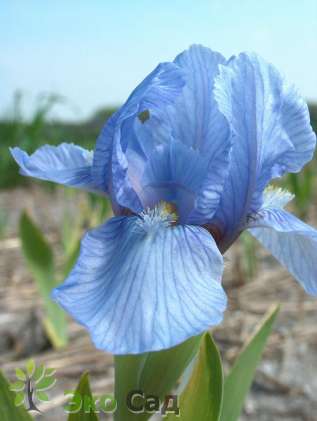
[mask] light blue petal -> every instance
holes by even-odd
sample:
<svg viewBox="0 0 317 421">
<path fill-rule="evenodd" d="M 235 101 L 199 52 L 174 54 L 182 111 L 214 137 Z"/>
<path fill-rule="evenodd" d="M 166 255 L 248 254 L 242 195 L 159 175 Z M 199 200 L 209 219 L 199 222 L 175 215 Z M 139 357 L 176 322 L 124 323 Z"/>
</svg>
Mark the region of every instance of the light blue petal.
<svg viewBox="0 0 317 421">
<path fill-rule="evenodd" d="M 258 239 L 263 246 L 270 251 L 275 258 L 292 274 L 303 287 L 307 293 L 316 296 L 317 294 L 317 266 L 316 262 L 317 250 L 317 231 L 291 214 L 280 208 L 275 209 L 271 208 L 267 208 L 261 210 L 258 214 L 252 217 L 249 222 L 250 231 L 254 237 Z"/>
<path fill-rule="evenodd" d="M 139 177 L 131 177 L 131 169 L 136 167 L 129 164 L 127 157 L 123 150 L 121 141 L 122 135 L 122 127 L 119 126 L 116 130 L 113 140 L 112 161 L 112 171 L 111 194 L 112 202 L 117 204 L 118 208 L 127 208 L 135 213 L 139 213 L 143 208 L 139 195 L 138 183 Z M 133 131 L 126 133 L 128 137 L 133 136 Z M 121 214 L 120 210 L 116 214 Z M 124 135 L 122 139 L 126 139 Z M 113 208 L 116 212 L 116 207 Z M 136 164 L 140 163 L 138 160 Z"/>
<path fill-rule="evenodd" d="M 297 171 L 311 158 L 315 145 L 315 137 L 310 126 L 307 108 L 304 102 L 292 88 L 288 88 L 280 75 L 275 68 L 254 54 L 241 54 L 236 58 L 231 59 L 227 66 L 221 66 L 220 74 L 216 77 L 215 88 L 215 94 L 220 111 L 224 114 L 230 123 L 234 134 L 230 173 L 216 218 L 217 224 L 223 227 L 225 237 L 224 242 L 230 243 L 244 222 L 248 212 L 257 210 L 261 206 L 263 190 L 272 178 L 278 177 L 289 171 Z"/>
<path fill-rule="evenodd" d="M 147 77 L 132 93 L 125 104 L 116 112 L 106 124 L 97 140 L 94 156 L 93 171 L 93 175 L 94 181 L 97 186 L 106 186 L 107 190 L 111 192 L 113 200 L 119 206 L 126 207 L 138 213 L 140 207 L 138 196 L 134 190 L 133 183 L 130 179 L 130 167 L 134 167 L 132 171 L 137 168 L 139 172 L 143 170 L 141 165 L 133 165 L 133 161 L 128 163 L 127 157 L 129 150 L 143 151 L 140 143 L 135 135 L 135 131 L 134 127 L 137 121 L 140 125 L 139 117 L 142 112 L 147 111 L 151 115 L 156 113 L 174 101 L 176 96 L 179 94 L 184 85 L 183 71 L 172 63 L 162 63 L 151 73 Z"/>
<path fill-rule="evenodd" d="M 54 291 L 53 297 L 61 305 L 79 322 L 88 329 L 96 346 L 101 349 L 116 354 L 140 353 L 168 348 L 204 331 L 210 326 L 220 323 L 226 306 L 226 296 L 220 283 L 223 269 L 223 259 L 213 239 L 207 231 L 200 227 L 188 226 L 169 226 L 156 220 L 157 212 L 153 217 L 116 217 L 111 219 L 103 226 L 88 233 L 83 239 L 80 256 L 76 265 L 65 283 Z"/>
<path fill-rule="evenodd" d="M 231 145 L 231 132 L 227 121 L 217 108 L 213 93 L 214 78 L 218 71 L 219 64 L 226 62 L 222 55 L 202 46 L 195 45 L 178 56 L 174 62 L 183 70 L 186 83 L 174 102 L 165 108 L 150 114 L 148 119 L 144 123 L 136 122 L 135 129 L 136 136 L 146 159 L 157 162 L 159 158 L 155 156 L 157 150 L 163 150 L 168 151 L 172 142 L 177 142 L 173 148 L 184 152 L 178 159 L 179 163 L 184 158 L 182 164 L 183 170 L 187 176 L 192 168 L 200 161 L 204 163 L 200 172 L 195 170 L 189 185 L 184 184 L 187 178 L 179 173 L 173 182 L 171 189 L 168 193 L 167 185 L 161 190 L 163 199 L 169 194 L 169 200 L 175 203 L 178 209 L 183 209 L 186 223 L 201 225 L 210 221 L 216 210 L 228 171 L 228 158 Z M 157 185 L 164 179 L 171 181 L 170 176 L 175 170 L 169 167 L 170 163 L 166 162 L 162 167 L 160 179 Z M 144 203 L 151 203 L 157 196 L 158 190 L 149 190 L 146 183 L 144 193 L 146 197 L 142 199 Z M 182 179 L 181 185 L 175 190 L 176 180 Z M 150 161 L 145 171 L 153 165 Z M 193 190 L 193 179 L 197 181 Z M 191 154 L 194 163 L 189 162 Z M 162 174 L 164 168 L 166 169 L 166 174 Z M 184 144 L 182 149 L 179 144 Z M 143 180 L 147 179 L 146 173 Z"/>
<path fill-rule="evenodd" d="M 98 186 L 106 181 L 117 214 L 121 213 L 120 207 L 127 208 L 136 213 L 156 199 L 165 199 L 166 187 L 161 197 L 142 182 L 147 179 L 146 171 L 152 164 L 147 161 L 155 160 L 154 155 L 158 149 L 169 149 L 169 145 L 175 140 L 182 143 L 194 155 L 200 154 L 200 160 L 204 162 L 202 175 L 193 192 L 193 186 L 184 186 L 188 193 L 187 199 L 182 185 L 182 195 L 178 190 L 173 198 L 173 187 L 169 193 L 170 200 L 180 209 L 184 203 L 192 205 L 186 207 L 187 223 L 202 224 L 210 221 L 218 204 L 228 170 L 228 157 L 231 144 L 231 135 L 228 123 L 223 115 L 218 111 L 213 95 L 214 76 L 218 73 L 218 65 L 226 61 L 221 55 L 201 46 L 194 46 L 176 58 L 174 63 L 164 63 L 152 72 L 131 95 L 125 105 L 113 117 L 102 133 L 98 141 L 94 157 L 94 172 L 95 182 Z M 157 186 L 164 179 L 170 179 L 171 168 L 158 182 Z M 112 180 L 107 169 L 110 159 L 112 164 Z M 193 178 L 197 179 L 198 171 Z"/>
<path fill-rule="evenodd" d="M 224 184 L 224 180 L 228 173 L 228 159 L 231 146 L 231 133 L 227 121 L 219 111 L 213 94 L 214 80 L 219 71 L 219 65 L 225 63 L 224 56 L 200 45 L 195 45 L 178 56 L 174 61 L 185 71 L 186 79 L 186 85 L 172 106 L 168 108 L 168 115 L 173 137 L 199 153 L 203 160 L 207 162 L 207 170 L 196 190 L 196 196 L 194 206 L 187 219 L 187 223 L 201 225 L 210 221 L 214 214 L 220 199 Z M 182 164 L 186 167 L 186 161 Z"/>
<path fill-rule="evenodd" d="M 223 148 L 222 142 L 227 141 L 228 133 L 228 126 L 224 118 L 218 110 L 213 96 L 214 80 L 219 72 L 219 65 L 227 63 L 225 58 L 220 54 L 200 45 L 194 45 L 176 57 L 174 62 L 184 70 L 186 79 L 186 84 L 174 104 L 170 112 L 170 122 L 173 128 L 173 134 L 175 138 L 192 147 L 210 156 L 214 154 L 219 147 Z"/>
<path fill-rule="evenodd" d="M 294 87 L 285 86 L 283 92 L 283 100 L 281 112 L 281 124 L 285 131 L 294 148 L 288 150 L 282 160 L 286 163 L 286 171 L 291 172 L 297 172 L 301 170 L 304 165 L 312 159 L 316 144 L 316 136 L 310 124 L 310 117 L 308 107 L 305 101 Z"/>
<path fill-rule="evenodd" d="M 168 144 L 159 146 L 155 148 L 146 165 L 142 180 L 142 185 L 143 203 L 148 207 L 152 207 L 161 200 L 176 204 L 178 214 L 182 223 L 186 222 L 190 213 L 195 205 L 196 194 L 206 176 L 208 169 L 208 160 L 197 151 L 178 141 L 172 139 Z"/>
<path fill-rule="evenodd" d="M 91 191 L 96 191 L 103 193 L 97 189 L 93 182 L 91 172 L 93 156 L 91 152 L 73 144 L 64 143 L 57 146 L 45 145 L 41 147 L 30 156 L 24 151 L 17 147 L 10 149 L 12 155 L 20 167 L 20 173 L 23 175 L 37 178 Z"/>
<path fill-rule="evenodd" d="M 100 133 L 97 139 L 94 153 L 92 171 L 92 176 L 95 184 L 99 190 L 109 193 L 110 189 L 111 171 L 111 160 L 113 140 L 115 129 L 119 115 L 118 113 L 114 113 L 107 121 Z"/>
</svg>

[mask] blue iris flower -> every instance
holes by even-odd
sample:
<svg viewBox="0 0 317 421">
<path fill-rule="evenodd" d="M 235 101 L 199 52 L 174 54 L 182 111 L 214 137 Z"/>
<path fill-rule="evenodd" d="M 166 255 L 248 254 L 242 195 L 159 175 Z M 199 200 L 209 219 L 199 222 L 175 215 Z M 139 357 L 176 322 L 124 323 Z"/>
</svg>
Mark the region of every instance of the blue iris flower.
<svg viewBox="0 0 317 421">
<path fill-rule="evenodd" d="M 99 193 L 110 198 L 115 216 L 83 237 L 78 261 L 64 284 L 53 291 L 53 298 L 79 322 L 88 328 L 96 347 L 117 354 L 142 353 L 171 347 L 221 322 L 227 301 L 221 282 L 223 267 L 223 254 L 243 230 L 248 229 L 293 275 L 309 294 L 317 295 L 317 231 L 283 210 L 291 196 L 288 192 L 267 188 L 271 180 L 290 172 L 298 172 L 313 156 L 315 137 L 310 124 L 307 106 L 294 87 L 287 85 L 276 69 L 256 55 L 243 53 L 227 61 L 221 54 L 201 46 L 193 46 L 170 63 L 160 64 L 132 93 L 125 104 L 108 120 L 99 137 L 93 153 L 72 144 L 42 147 L 30 156 L 16 147 L 11 151 L 23 174 Z"/>
</svg>

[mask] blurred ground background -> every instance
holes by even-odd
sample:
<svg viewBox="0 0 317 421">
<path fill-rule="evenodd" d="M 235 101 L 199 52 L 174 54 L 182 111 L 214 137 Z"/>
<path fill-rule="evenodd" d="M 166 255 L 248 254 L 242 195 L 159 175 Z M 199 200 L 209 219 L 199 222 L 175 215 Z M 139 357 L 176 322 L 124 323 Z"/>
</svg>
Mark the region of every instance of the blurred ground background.
<svg viewBox="0 0 317 421">
<path fill-rule="evenodd" d="M 70 241 L 79 241 L 82 232 L 89 227 L 95 226 L 111 214 L 110 207 L 102 200 L 88 194 L 19 176 L 16 165 L 8 154 L 8 145 L 19 145 L 31 152 L 45 141 L 54 144 L 64 140 L 73 141 L 86 147 L 92 147 L 103 123 L 113 110 L 107 109 L 98 112 L 88 121 L 76 124 L 70 124 L 47 121 L 49 110 L 55 99 L 46 98 L 30 122 L 20 121 L 18 98 L 16 98 L 15 115 L 10 119 L 0 122 L 0 140 L 1 176 L 0 208 L 0 365 L 5 374 L 13 380 L 15 367 L 23 367 L 28 357 L 33 356 L 38 364 L 43 363 L 57 369 L 57 386 L 50 392 L 51 402 L 39 405 L 43 413 L 40 418 L 54 421 L 58 417 L 63 417 L 64 389 L 74 389 L 82 372 L 86 370 L 90 372 L 93 392 L 98 393 L 112 390 L 113 384 L 112 357 L 94 349 L 85 330 L 69 320 L 69 344 L 61 350 L 54 350 L 43 326 L 44 311 L 43 303 L 33 278 L 22 255 L 18 229 L 21 213 L 26 210 L 41 230 L 51 245 L 57 258 L 58 267 L 62 267 L 65 251 Z M 275 261 L 249 237 L 243 236 L 239 241 L 226 255 L 226 267 L 224 283 L 229 297 L 229 309 L 224 323 L 214 330 L 214 336 L 220 348 L 226 367 L 230 366 L 245 340 L 270 305 L 275 302 L 281 303 L 281 312 L 270 339 L 247 401 L 242 419 L 254 421 L 302 420 L 309 421 L 317 420 L 317 326 L 316 321 L 317 305 Z M 316 186 L 316 159 L 299 176 L 286 178 L 281 184 L 293 191 L 306 191 L 292 205 L 294 212 L 317 227 Z M 311 113 L 315 130 L 317 121 L 316 106 L 310 105 Z"/>
</svg>

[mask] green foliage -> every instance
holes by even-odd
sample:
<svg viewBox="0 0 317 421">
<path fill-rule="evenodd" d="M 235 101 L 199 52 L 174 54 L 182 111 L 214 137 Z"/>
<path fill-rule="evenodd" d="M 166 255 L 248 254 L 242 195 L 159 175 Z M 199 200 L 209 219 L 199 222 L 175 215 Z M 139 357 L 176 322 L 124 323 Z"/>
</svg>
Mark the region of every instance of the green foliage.
<svg viewBox="0 0 317 421">
<path fill-rule="evenodd" d="M 0 239 L 5 237 L 7 232 L 8 216 L 8 214 L 6 210 L 4 209 L 0 209 Z"/>
<path fill-rule="evenodd" d="M 73 414 L 69 414 L 68 421 L 98 421 L 98 417 L 91 407 L 90 412 L 85 412 L 85 408 L 82 406 L 79 412 Z M 81 378 L 77 387 L 76 392 L 81 396 L 90 398 L 92 401 L 92 395 L 89 383 L 89 377 L 88 373 L 84 373 L 81 377 Z"/>
<path fill-rule="evenodd" d="M 254 376 L 256 368 L 260 361 L 262 353 L 278 313 L 278 306 L 274 306 L 266 314 L 249 340 L 245 345 L 228 375 L 224 381 L 220 354 L 214 342 L 208 333 L 201 337 L 195 337 L 172 349 L 138 355 L 115 356 L 115 394 L 118 404 L 114 419 L 119 421 L 138 420 L 144 421 L 150 418 L 151 414 L 147 413 L 131 413 L 126 404 L 128 393 L 134 390 L 141 390 L 145 396 L 153 395 L 161 399 L 170 392 L 185 369 L 194 358 L 199 350 L 190 378 L 180 396 L 180 415 L 168 413 L 167 420 L 172 421 L 179 419 L 183 421 L 190 421 L 194 419 L 201 421 L 237 421 L 239 417 Z"/>
<path fill-rule="evenodd" d="M 35 361 L 33 359 L 29 359 L 26 364 L 26 366 L 27 372 L 29 377 L 32 377 L 35 371 L 36 365 L 35 366 Z"/>
<path fill-rule="evenodd" d="M 260 361 L 262 353 L 270 333 L 279 310 L 279 306 L 273 306 L 266 314 L 262 321 L 259 324 L 255 332 L 250 339 L 245 345 L 225 380 L 224 387 L 224 391 L 223 410 L 221 416 L 221 421 L 237 421 L 239 417 L 244 404 L 245 399 L 252 383 L 256 368 Z"/>
<path fill-rule="evenodd" d="M 52 301 L 50 296 L 53 288 L 57 285 L 55 275 L 54 257 L 50 246 L 40 230 L 26 213 L 22 213 L 20 220 L 19 229 L 22 246 L 22 250 L 27 264 L 34 277 L 40 294 L 43 300 L 46 316 L 43 322 L 48 336 L 55 348 L 66 346 L 67 341 L 67 325 L 64 311 L 56 304 Z"/>
<path fill-rule="evenodd" d="M 14 99 L 13 108 L 12 112 L 8 119 L 1 122 L 0 127 L 0 155 L 1 153 L 0 168 L 1 177 L 0 184 L 0 188 L 12 187 L 18 184 L 26 183 L 28 181 L 18 175 L 17 166 L 14 162 L 9 151 L 9 147 L 18 146 L 29 152 L 33 152 L 37 148 L 43 144 L 45 137 L 48 144 L 53 140 L 52 136 L 45 135 L 45 122 L 50 112 L 54 105 L 61 101 L 61 98 L 55 95 L 43 96 L 39 98 L 37 108 L 29 122 L 25 122 L 23 118 L 21 108 L 22 102 L 22 98 L 21 94 L 17 93 Z M 54 139 L 53 143 L 57 143 L 57 139 Z"/>
<path fill-rule="evenodd" d="M 85 200 L 81 200 L 78 205 L 78 212 L 75 213 L 66 209 L 64 213 L 60 231 L 63 249 L 67 259 L 65 266 L 64 276 L 66 276 L 77 258 L 80 246 L 80 240 L 83 230 L 87 230 L 88 228 L 97 226 L 104 222 L 111 212 L 110 202 L 104 197 L 90 193 L 85 196 Z M 64 188 L 65 201 L 73 201 L 78 193 L 75 189 Z"/>
<path fill-rule="evenodd" d="M 49 339 L 55 348 L 59 348 L 67 345 L 67 324 L 65 312 L 56 304 L 51 300 L 51 291 L 64 280 L 74 265 L 79 253 L 81 236 L 84 228 L 98 225 L 103 222 L 110 214 L 110 209 L 109 202 L 104 198 L 98 198 L 94 195 L 87 195 L 88 199 L 80 203 L 79 211 L 74 216 L 69 213 L 65 213 L 61 231 L 62 244 L 64 249 L 64 264 L 58 267 L 55 264 L 52 248 L 39 228 L 26 212 L 23 212 L 20 218 L 19 231 L 22 246 L 22 250 L 27 264 L 36 282 L 37 288 L 43 300 L 46 316 L 43 321 L 43 324 Z M 65 189 L 66 198 L 75 194 L 73 190 L 68 191 Z"/>
<path fill-rule="evenodd" d="M 256 275 L 257 269 L 257 243 L 255 239 L 247 232 L 243 232 L 239 238 L 242 249 L 242 273 L 244 280 L 248 281 L 252 281 Z"/>
<path fill-rule="evenodd" d="M 22 369 L 18 368 L 16 370 L 16 376 L 19 380 L 24 381 L 26 380 L 26 375 Z"/>
<path fill-rule="evenodd" d="M 182 421 L 191 421 L 195 419 L 202 421 L 218 421 L 221 413 L 223 394 L 223 376 L 221 358 L 218 350 L 213 340 L 209 334 L 205 334 L 201 342 L 198 358 L 189 381 L 185 389 L 180 397 L 180 416 L 172 414 L 167 417 L 168 421 L 175 421 L 178 419 Z"/>
<path fill-rule="evenodd" d="M 311 103 L 310 105 L 309 103 L 309 108 L 311 123 L 314 131 L 317 133 L 317 103 Z"/>
<path fill-rule="evenodd" d="M 22 244 L 22 250 L 25 258 L 29 266 L 37 281 L 42 295 L 46 296 L 54 285 L 53 275 L 54 273 L 54 262 L 52 250 L 39 228 L 35 224 L 25 211 L 21 216 L 20 220 L 19 231 Z"/>
<path fill-rule="evenodd" d="M 27 412 L 22 404 L 24 401 L 24 395 L 22 392 L 16 394 L 11 391 L 9 384 L 3 375 L 0 370 L 0 407 L 1 421 L 31 421 L 32 419 L 30 415 Z"/>
<path fill-rule="evenodd" d="M 10 154 L 9 147 L 18 146 L 30 153 L 34 152 L 37 148 L 45 144 L 49 144 L 56 145 L 64 141 L 73 142 L 89 149 L 93 148 L 98 135 L 104 123 L 115 110 L 113 107 L 98 111 L 89 121 L 75 124 L 60 123 L 49 120 L 50 114 L 53 108 L 60 104 L 65 102 L 63 98 L 56 95 L 44 95 L 39 98 L 35 112 L 29 121 L 24 120 L 22 110 L 22 98 L 21 94 L 17 94 L 14 99 L 11 113 L 0 122 L 0 171 L 1 175 L 0 184 L 0 188 L 6 188 L 29 183 L 29 179 L 18 174 L 17 166 Z"/>
<path fill-rule="evenodd" d="M 148 394 L 156 394 L 161 398 L 170 392 L 185 369 L 194 358 L 198 351 L 201 337 L 198 335 L 187 340 L 181 344 L 175 347 L 158 352 L 154 352 L 143 354 L 144 360 L 141 371 L 139 373 L 139 382 L 140 388 Z M 164 373 L 164 376 L 154 375 L 154 373 Z"/>
<path fill-rule="evenodd" d="M 307 218 L 308 214 L 310 208 L 317 198 L 317 186 L 316 182 L 317 178 L 317 159 L 315 153 L 313 160 L 309 163 L 298 173 L 290 173 L 275 182 L 276 185 L 286 189 L 295 195 L 295 199 L 291 202 L 295 212 L 299 217 L 303 219 Z M 242 246 L 242 273 L 248 281 L 254 279 L 257 270 L 256 263 L 256 241 L 245 233 L 239 238 Z M 310 104 L 309 107 L 313 130 L 317 133 L 317 104 Z"/>
<path fill-rule="evenodd" d="M 316 198 L 316 187 L 317 165 L 316 153 L 313 160 L 309 163 L 298 173 L 289 174 L 281 180 L 280 185 L 296 195 L 292 203 L 295 208 L 296 213 L 302 218 L 307 217 L 309 207 Z M 310 104 L 309 107 L 312 127 L 316 134 L 317 132 L 317 104 Z"/>
<path fill-rule="evenodd" d="M 185 369 L 195 356 L 199 348 L 200 336 L 196 336 L 173 348 L 158 352 L 154 352 L 137 355 L 131 355 L 115 356 L 115 396 L 119 407 L 115 413 L 114 419 L 119 421 L 139 419 L 140 420 L 147 420 L 151 415 L 146 413 L 138 414 L 133 414 L 129 412 L 126 404 L 127 394 L 133 390 L 141 390 L 147 395 L 152 394 L 162 399 L 173 388 Z"/>
<path fill-rule="evenodd" d="M 316 174 L 316 159 L 309 164 L 299 173 L 291 173 L 287 175 L 284 181 L 284 186 L 291 192 L 295 195 L 293 202 L 293 206 L 295 206 L 296 213 L 302 218 L 306 218 L 309 208 L 314 197 L 315 184 Z"/>
</svg>

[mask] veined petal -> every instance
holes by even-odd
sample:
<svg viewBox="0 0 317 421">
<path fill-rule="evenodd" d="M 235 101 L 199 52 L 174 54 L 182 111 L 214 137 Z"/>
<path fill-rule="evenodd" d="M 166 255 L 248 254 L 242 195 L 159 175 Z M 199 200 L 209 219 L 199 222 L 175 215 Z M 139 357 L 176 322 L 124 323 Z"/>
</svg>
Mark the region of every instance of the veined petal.
<svg viewBox="0 0 317 421">
<path fill-rule="evenodd" d="M 289 149 L 283 158 L 283 160 L 286 164 L 286 171 L 291 172 L 299 172 L 303 166 L 312 159 L 316 144 L 316 136 L 310 124 L 310 117 L 308 107 L 305 101 L 293 86 L 285 86 L 283 92 L 283 100 L 281 112 L 281 124 L 293 146 L 293 149 Z"/>
<path fill-rule="evenodd" d="M 129 175 L 129 165 L 127 157 L 122 148 L 121 140 L 122 132 L 122 127 L 118 126 L 116 129 L 113 140 L 112 161 L 112 168 L 111 193 L 112 203 L 119 207 L 127 208 L 135 213 L 139 213 L 143 207 L 139 196 L 138 195 L 137 183 L 132 184 L 133 180 L 131 177 L 131 172 Z M 127 133 L 128 137 L 132 135 L 132 133 Z M 135 168 L 134 164 L 131 168 Z M 139 177 L 135 177 L 137 181 Z M 115 206 L 114 209 L 116 212 Z"/>
<path fill-rule="evenodd" d="M 188 216 L 195 205 L 196 196 L 204 179 L 205 179 L 208 167 L 208 160 L 197 151 L 178 141 L 172 139 L 168 144 L 159 146 L 155 148 L 147 163 L 142 179 L 142 184 L 143 204 L 150 207 L 162 200 L 176 204 L 181 223 L 186 223 Z"/>
<path fill-rule="evenodd" d="M 37 178 L 43 180 L 51 181 L 62 184 L 91 191 L 97 191 L 102 194 L 93 183 L 91 172 L 93 156 L 91 152 L 73 144 L 64 143 L 57 146 L 45 145 L 41 147 L 30 156 L 24 151 L 17 147 L 10 149 L 12 155 L 20 167 L 20 173 L 23 175 Z"/>
<path fill-rule="evenodd" d="M 224 64 L 226 60 L 221 54 L 199 45 L 194 45 L 176 57 L 175 61 L 186 73 L 186 84 L 173 106 L 169 108 L 169 115 L 173 136 L 187 145 L 198 151 L 208 163 L 206 174 L 199 186 L 194 206 L 187 220 L 188 224 L 204 224 L 211 220 L 217 208 L 223 188 L 225 179 L 228 173 L 229 152 L 231 147 L 231 132 L 227 121 L 217 107 L 213 92 L 215 78 L 219 71 L 219 65 Z"/>
<path fill-rule="evenodd" d="M 213 155 L 218 153 L 219 149 L 229 148 L 230 134 L 228 124 L 218 109 L 213 94 L 214 80 L 219 71 L 219 64 L 225 64 L 226 60 L 221 54 L 199 45 L 194 45 L 177 56 L 174 62 L 184 70 L 186 79 L 186 84 L 174 104 L 169 110 L 170 120 L 173 130 L 173 136 L 187 145 L 192 147 L 211 157 Z"/>
<path fill-rule="evenodd" d="M 119 193 L 119 198 L 114 197 L 114 201 L 117 201 L 119 205 L 133 209 L 133 203 L 129 203 L 132 196 L 132 202 L 136 203 L 136 199 L 132 184 L 129 178 L 127 160 L 123 156 L 128 150 L 137 148 L 139 153 L 142 149 L 138 143 L 134 132 L 135 120 L 144 112 L 154 113 L 172 103 L 185 84 L 182 70 L 172 63 L 163 63 L 157 66 L 132 93 L 126 102 L 107 122 L 97 140 L 96 147 L 94 153 L 93 169 L 92 171 L 94 182 L 97 186 L 103 186 L 114 194 Z M 112 165 L 116 166 L 115 171 L 121 177 L 111 176 L 112 170 Z M 130 193 L 126 196 L 120 194 L 122 188 Z M 125 199 L 125 203 L 120 202 Z"/>
<path fill-rule="evenodd" d="M 215 88 L 215 94 L 219 108 L 231 124 L 234 136 L 230 172 L 216 219 L 226 229 L 225 236 L 229 239 L 239 228 L 244 222 L 247 214 L 260 208 L 262 204 L 262 194 L 265 187 L 273 178 L 282 176 L 286 172 L 298 171 L 311 157 L 315 146 L 315 136 L 309 123 L 307 107 L 304 102 L 294 90 L 287 87 L 281 76 L 275 68 L 254 54 L 241 54 L 236 58 L 231 59 L 227 66 L 221 66 L 220 74 L 216 77 Z"/>
<path fill-rule="evenodd" d="M 219 64 L 225 63 L 224 56 L 200 45 L 194 45 L 175 58 L 174 62 L 184 73 L 186 84 L 174 101 L 158 113 L 150 113 L 148 119 L 135 127 L 138 139 L 148 159 L 152 160 L 155 153 L 153 146 L 168 150 L 170 143 L 183 144 L 183 151 L 187 151 L 187 157 L 191 154 L 194 162 L 183 162 L 183 170 L 187 174 L 198 161 L 197 156 L 204 163 L 200 172 L 203 175 L 193 191 L 192 185 L 185 186 L 182 181 L 182 203 L 184 203 L 186 186 L 188 191 L 186 211 L 186 223 L 201 225 L 210 221 L 216 210 L 228 171 L 228 158 L 231 145 L 231 132 L 227 121 L 217 107 L 213 94 L 214 79 L 218 72 Z M 197 170 L 191 180 L 197 177 Z M 181 149 L 179 145 L 174 147 Z"/>
<path fill-rule="evenodd" d="M 159 211 L 153 210 L 136 217 L 115 217 L 99 228 L 90 232 L 84 237 L 78 262 L 65 283 L 54 291 L 53 297 L 61 305 L 79 322 L 88 328 L 96 347 L 117 354 L 141 353 L 171 347 L 221 322 L 226 305 L 226 296 L 220 283 L 223 269 L 223 260 L 212 237 L 203 228 L 191 226 L 171 225 L 169 217 L 164 218 Z"/>
<path fill-rule="evenodd" d="M 268 207 L 260 210 L 258 214 L 253 216 L 249 221 L 248 227 L 251 233 L 265 248 L 269 250 L 276 259 L 290 272 L 309 294 L 317 296 L 317 267 L 316 263 L 317 247 L 317 230 L 304 223 L 294 216 L 281 208 L 276 208 Z"/>
<path fill-rule="evenodd" d="M 100 133 L 97 139 L 94 153 L 93 158 L 92 175 L 94 182 L 98 189 L 103 191 L 110 192 L 111 166 L 111 159 L 113 144 L 113 139 L 116 126 L 119 116 L 118 112 L 112 115 L 107 121 Z"/>
</svg>

